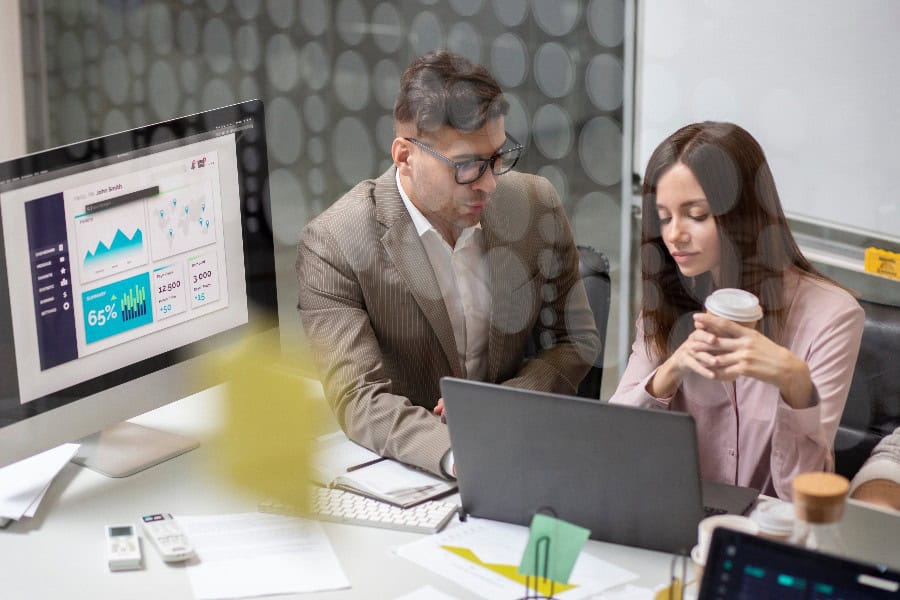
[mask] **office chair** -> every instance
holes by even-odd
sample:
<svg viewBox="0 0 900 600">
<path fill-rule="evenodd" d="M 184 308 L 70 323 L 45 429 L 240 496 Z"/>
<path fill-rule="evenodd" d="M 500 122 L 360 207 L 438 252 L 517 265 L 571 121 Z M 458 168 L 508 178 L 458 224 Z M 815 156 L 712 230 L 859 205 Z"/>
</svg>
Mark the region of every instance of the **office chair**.
<svg viewBox="0 0 900 600">
<path fill-rule="evenodd" d="M 585 287 L 587 298 L 594 317 L 600 340 L 600 350 L 591 368 L 580 384 L 576 394 L 581 397 L 599 400 L 603 370 L 603 353 L 605 346 L 611 293 L 610 288 L 609 261 L 605 255 L 591 247 L 579 245 L 577 247 L 579 254 L 579 272 Z M 540 339 L 540 327 L 538 323 L 531 335 L 526 352 L 526 357 L 534 357 L 541 346 Z"/>
<path fill-rule="evenodd" d="M 835 441 L 836 472 L 850 479 L 855 475 L 880 439 L 900 425 L 900 370 L 897 358 L 900 354 L 900 307 L 889 306 L 865 301 L 859 301 L 865 312 L 865 322 L 861 345 L 847 401 Z"/>
</svg>

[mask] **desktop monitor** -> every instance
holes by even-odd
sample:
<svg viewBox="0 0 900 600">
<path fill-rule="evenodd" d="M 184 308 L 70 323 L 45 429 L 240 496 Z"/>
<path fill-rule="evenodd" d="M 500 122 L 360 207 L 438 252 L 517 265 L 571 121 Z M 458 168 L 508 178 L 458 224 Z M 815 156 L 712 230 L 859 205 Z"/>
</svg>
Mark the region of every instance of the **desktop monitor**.
<svg viewBox="0 0 900 600">
<path fill-rule="evenodd" d="M 0 467 L 65 442 L 87 438 L 103 446 L 124 440 L 124 447 L 107 447 L 113 454 L 150 449 L 154 441 L 122 434 L 104 436 L 96 432 L 207 387 L 215 378 L 197 376 L 203 355 L 231 345 L 249 335 L 277 334 L 276 289 L 263 104 L 254 100 L 36 153 L 0 163 Z M 166 459 L 167 455 L 138 457 L 138 469 Z"/>
</svg>

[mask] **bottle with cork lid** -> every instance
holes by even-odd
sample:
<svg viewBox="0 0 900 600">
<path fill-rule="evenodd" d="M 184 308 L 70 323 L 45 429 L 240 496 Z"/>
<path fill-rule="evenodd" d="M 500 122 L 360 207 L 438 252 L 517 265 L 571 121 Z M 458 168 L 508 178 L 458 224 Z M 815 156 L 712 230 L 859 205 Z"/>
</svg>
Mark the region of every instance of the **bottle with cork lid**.
<svg viewBox="0 0 900 600">
<path fill-rule="evenodd" d="M 815 472 L 798 475 L 793 481 L 792 488 L 796 520 L 790 541 L 806 548 L 833 554 L 844 555 L 847 549 L 840 532 L 840 522 L 843 516 L 846 497 L 849 490 L 849 481 L 844 477 L 835 473 Z"/>
</svg>

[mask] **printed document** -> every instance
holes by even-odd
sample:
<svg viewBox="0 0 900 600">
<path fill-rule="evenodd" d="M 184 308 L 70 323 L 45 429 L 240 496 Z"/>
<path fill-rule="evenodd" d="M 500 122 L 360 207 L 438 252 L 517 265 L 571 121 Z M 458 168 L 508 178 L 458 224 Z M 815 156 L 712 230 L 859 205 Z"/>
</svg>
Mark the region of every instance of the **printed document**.
<svg viewBox="0 0 900 600">
<path fill-rule="evenodd" d="M 213 600 L 350 588 L 350 584 L 319 522 L 296 517 L 259 513 L 200 516 L 178 516 L 178 520 L 197 552 L 197 559 L 188 564 L 188 571 L 196 600 Z"/>
</svg>

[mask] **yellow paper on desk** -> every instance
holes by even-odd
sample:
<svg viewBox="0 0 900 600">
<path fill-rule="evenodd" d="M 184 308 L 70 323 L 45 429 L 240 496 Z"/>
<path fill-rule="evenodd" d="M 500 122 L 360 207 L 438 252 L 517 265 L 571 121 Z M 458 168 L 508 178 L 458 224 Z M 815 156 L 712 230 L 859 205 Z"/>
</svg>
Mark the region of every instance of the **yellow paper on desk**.
<svg viewBox="0 0 900 600">
<path fill-rule="evenodd" d="M 313 438 L 318 429 L 320 391 L 317 382 L 293 375 L 275 364 L 286 362 L 278 349 L 258 341 L 247 341 L 218 368 L 226 369 L 225 421 L 221 438 L 217 444 L 216 461 L 234 483 L 263 498 L 271 498 L 303 510 L 308 500 L 310 450 Z M 289 362 L 299 367 L 304 358 L 297 358 Z"/>
<path fill-rule="evenodd" d="M 900 281 L 900 253 L 893 252 L 886 250 L 873 247 L 870 247 L 865 250 L 864 261 L 864 270 L 868 273 Z"/>
</svg>

